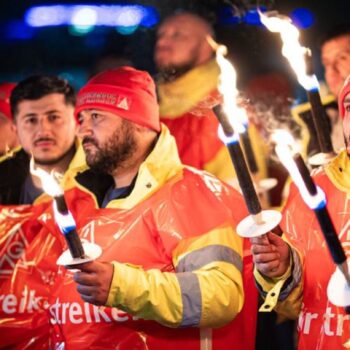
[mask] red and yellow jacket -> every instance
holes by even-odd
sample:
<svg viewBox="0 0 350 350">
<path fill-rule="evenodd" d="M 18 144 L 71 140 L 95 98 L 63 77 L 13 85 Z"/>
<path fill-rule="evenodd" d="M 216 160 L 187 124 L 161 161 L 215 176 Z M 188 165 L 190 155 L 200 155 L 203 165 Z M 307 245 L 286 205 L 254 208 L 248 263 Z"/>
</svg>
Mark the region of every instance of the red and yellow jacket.
<svg viewBox="0 0 350 350">
<path fill-rule="evenodd" d="M 174 140 L 164 127 L 155 148 L 140 168 L 134 189 L 127 198 L 111 201 L 105 209 L 99 209 L 96 203 L 102 197 L 87 190 L 88 185 L 78 184 L 75 190 L 67 193 L 67 197 L 79 195 L 79 200 L 73 200 L 73 211 L 78 218 L 82 212 L 84 219 L 79 224 L 81 237 L 99 244 L 103 251 L 100 261 L 113 261 L 115 271 L 107 303 L 109 307 L 99 308 L 83 302 L 78 295 L 71 274 L 63 269 L 54 289 L 50 304 L 50 319 L 55 328 L 55 346 L 65 344 L 67 349 L 98 349 L 107 348 L 130 349 L 200 349 L 201 344 L 212 337 L 213 349 L 224 349 L 228 343 L 254 346 L 252 339 L 244 339 L 241 332 L 255 328 L 255 317 L 249 314 L 242 315 L 239 322 L 231 322 L 241 310 L 243 302 L 242 267 L 243 242 L 233 230 L 237 223 L 245 214 L 241 196 L 212 176 L 184 166 L 179 161 Z M 84 173 L 77 180 L 84 183 Z M 212 330 L 207 328 L 222 327 Z"/>
<path fill-rule="evenodd" d="M 222 180 L 231 184 L 236 184 L 234 169 L 228 152 L 225 146 L 218 137 L 218 122 L 213 112 L 212 108 L 220 103 L 220 97 L 217 89 L 220 70 L 215 60 L 213 60 L 200 66 L 196 67 L 184 75 L 172 82 L 157 85 L 160 101 L 160 110 L 161 120 L 169 129 L 171 134 L 175 137 L 181 161 L 185 164 L 208 171 Z M 251 124 L 248 130 L 259 169 L 258 178 L 266 178 L 266 165 L 263 150 L 265 146 L 256 128 Z"/>
<path fill-rule="evenodd" d="M 107 188 L 112 182 L 111 178 L 101 175 L 98 182 L 89 171 L 77 176 L 76 186 L 64 193 L 69 207 L 76 220 L 80 238 L 98 243 L 104 251 L 99 260 L 113 262 L 115 271 L 108 300 L 109 307 L 97 307 L 83 302 L 77 293 L 71 272 L 55 266 L 57 258 L 66 247 L 64 239 L 53 222 L 51 206 L 39 215 L 40 229 L 16 265 L 13 279 L 0 286 L 0 294 L 7 303 L 0 303 L 0 333 L 7 335 L 0 338 L 0 347 L 10 346 L 17 341 L 17 348 L 47 349 L 47 339 L 51 333 L 51 348 L 65 345 L 65 349 L 184 349 L 199 349 L 211 341 L 213 350 L 234 346 L 240 349 L 254 349 L 256 317 L 256 293 L 253 285 L 251 256 L 243 256 L 243 242 L 235 233 L 235 225 L 247 214 L 240 194 L 210 175 L 184 166 L 180 162 L 177 155 L 175 141 L 164 126 L 156 147 L 141 166 L 134 189 L 128 197 L 110 202 L 107 208 L 100 209 L 99 205 Z M 246 290 L 245 296 L 246 302 L 242 312 L 243 296 L 243 283 Z M 32 298 L 28 301 L 22 291 L 27 291 Z M 242 280 L 242 261 L 244 279 Z"/>
<path fill-rule="evenodd" d="M 331 304 L 327 297 L 327 286 L 331 276 L 336 269 L 325 242 L 314 212 L 306 206 L 295 187 L 293 186 L 284 210 L 284 220 L 282 224 L 287 239 L 291 245 L 297 249 L 298 254 L 293 253 L 294 265 L 293 269 L 279 280 L 273 281 L 263 278 L 260 274 L 256 273 L 257 280 L 265 292 L 269 292 L 265 304 L 275 305 L 276 298 L 271 298 L 271 289 L 275 288 L 275 292 L 280 293 L 276 311 L 285 317 L 292 318 L 299 318 L 298 325 L 299 340 L 298 349 L 338 349 L 349 348 L 345 345 L 350 339 L 350 316 L 345 313 L 344 309 Z M 318 173 L 314 178 L 315 182 L 324 190 L 327 200 L 327 207 L 343 247 L 349 256 L 350 238 L 349 234 L 350 220 L 349 200 L 350 190 L 350 161 L 346 151 L 342 151 L 336 159 L 326 166 L 325 170 Z M 285 282 L 286 287 L 281 289 Z"/>
</svg>

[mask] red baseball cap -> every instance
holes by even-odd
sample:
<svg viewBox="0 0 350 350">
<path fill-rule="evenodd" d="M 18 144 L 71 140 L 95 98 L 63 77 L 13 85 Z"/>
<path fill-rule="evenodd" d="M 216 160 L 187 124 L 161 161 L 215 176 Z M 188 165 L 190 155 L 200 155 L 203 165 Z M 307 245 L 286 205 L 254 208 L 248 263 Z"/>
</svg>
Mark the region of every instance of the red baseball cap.
<svg viewBox="0 0 350 350">
<path fill-rule="evenodd" d="M 75 117 L 77 118 L 79 113 L 83 110 L 95 108 L 108 111 L 128 120 L 159 132 L 160 131 L 159 108 L 154 81 L 147 72 L 138 70 L 131 67 L 125 66 L 103 72 L 92 78 L 78 93 L 75 111 Z"/>
</svg>

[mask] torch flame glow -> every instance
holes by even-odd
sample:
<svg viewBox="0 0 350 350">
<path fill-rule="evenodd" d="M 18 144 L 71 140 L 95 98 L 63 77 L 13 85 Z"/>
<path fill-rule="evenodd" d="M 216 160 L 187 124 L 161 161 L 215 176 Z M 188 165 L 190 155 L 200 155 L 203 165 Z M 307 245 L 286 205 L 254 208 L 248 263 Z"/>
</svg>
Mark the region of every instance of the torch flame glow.
<svg viewBox="0 0 350 350">
<path fill-rule="evenodd" d="M 63 194 L 62 188 L 59 185 L 54 176 L 53 172 L 49 173 L 40 168 L 35 168 L 34 163 L 33 157 L 32 156 L 30 163 L 30 171 L 33 175 L 38 177 L 41 181 L 43 189 L 46 193 L 53 197 L 58 196 Z"/>
<path fill-rule="evenodd" d="M 293 138 L 287 131 L 283 130 L 276 130 L 272 136 L 272 140 L 276 143 L 275 150 L 281 162 L 288 171 L 293 181 L 298 188 L 301 195 L 306 204 L 312 209 L 316 208 L 326 201 L 324 192 L 317 186 L 317 191 L 316 195 L 310 195 L 293 157 L 297 153 L 294 147 L 295 143 Z"/>
<path fill-rule="evenodd" d="M 232 64 L 224 57 L 227 53 L 227 48 L 223 45 L 218 44 L 210 37 L 208 37 L 208 41 L 216 53 L 216 60 L 220 68 L 220 72 L 218 88 L 219 91 L 223 97 L 223 105 L 222 103 L 223 110 L 228 118 L 235 132 L 240 133 L 246 132 L 247 128 L 248 120 L 247 115 L 245 109 L 238 106 L 237 104 L 237 100 L 239 93 L 236 87 L 237 81 L 237 75 L 235 70 Z"/>
<path fill-rule="evenodd" d="M 279 33 L 283 42 L 282 53 L 288 60 L 292 68 L 296 74 L 299 82 L 305 89 L 309 91 L 315 89 L 319 89 L 319 85 L 316 76 L 307 74 L 307 69 L 305 60 L 305 56 L 309 50 L 299 44 L 299 31 L 292 23 L 291 19 L 289 17 L 280 15 L 277 11 L 264 13 L 259 11 L 261 21 L 269 31 Z"/>
</svg>

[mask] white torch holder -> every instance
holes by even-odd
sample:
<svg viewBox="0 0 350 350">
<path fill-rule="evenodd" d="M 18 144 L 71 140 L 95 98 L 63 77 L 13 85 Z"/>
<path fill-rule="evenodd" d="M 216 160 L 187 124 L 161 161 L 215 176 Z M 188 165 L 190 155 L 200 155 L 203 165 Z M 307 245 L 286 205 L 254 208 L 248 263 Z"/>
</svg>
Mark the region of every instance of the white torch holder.
<svg viewBox="0 0 350 350">
<path fill-rule="evenodd" d="M 276 186 L 278 182 L 277 179 L 273 178 L 266 178 L 262 179 L 257 182 L 257 187 L 256 189 L 259 195 L 266 192 L 270 190 Z"/>
<path fill-rule="evenodd" d="M 329 152 L 331 153 L 318 153 L 308 158 L 308 163 L 312 166 L 320 166 L 328 164 L 331 161 L 335 158 L 337 154 L 333 152 Z"/>
<path fill-rule="evenodd" d="M 239 236 L 246 238 L 251 238 L 260 236 L 269 232 L 276 227 L 281 222 L 282 216 L 280 212 L 273 210 L 262 210 L 259 214 L 255 215 L 250 215 L 245 218 L 238 224 L 237 228 L 237 232 Z"/>
<path fill-rule="evenodd" d="M 327 295 L 330 302 L 335 305 L 341 307 L 345 307 L 350 306 L 350 286 L 345 277 L 343 272 L 337 267 L 335 271 L 332 275 L 328 284 L 327 289 Z M 350 261 L 347 261 L 348 267 L 348 271 L 350 267 Z"/>
<path fill-rule="evenodd" d="M 100 246 L 94 243 L 86 242 L 82 242 L 82 245 L 85 253 L 85 257 L 83 258 L 73 258 L 69 250 L 64 251 L 58 259 L 56 263 L 58 264 L 56 265 L 69 266 L 73 266 L 85 263 L 92 261 L 96 259 L 102 254 L 102 250 Z"/>
<path fill-rule="evenodd" d="M 58 259 L 56 263 L 59 265 L 68 266 L 72 266 L 81 264 L 92 261 L 98 258 L 102 253 L 101 247 L 94 243 L 89 242 L 85 241 L 86 242 L 82 241 L 83 251 L 84 249 L 85 257 L 83 258 L 73 258 L 69 250 L 64 251 Z M 55 220 L 60 229 L 61 232 L 64 232 L 67 227 L 75 228 L 76 224 L 73 216 L 70 211 L 63 214 L 58 211 L 56 201 L 53 201 L 53 208 Z"/>
</svg>

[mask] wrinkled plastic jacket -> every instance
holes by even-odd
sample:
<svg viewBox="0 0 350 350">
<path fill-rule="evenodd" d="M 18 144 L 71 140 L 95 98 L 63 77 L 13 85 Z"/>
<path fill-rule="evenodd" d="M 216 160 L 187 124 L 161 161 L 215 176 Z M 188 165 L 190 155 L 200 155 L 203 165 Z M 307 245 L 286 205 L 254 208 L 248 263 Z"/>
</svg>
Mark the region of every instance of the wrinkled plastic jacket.
<svg viewBox="0 0 350 350">
<path fill-rule="evenodd" d="M 277 311 L 286 316 L 293 317 L 300 309 L 298 324 L 299 341 L 298 349 L 341 349 L 346 348 L 344 344 L 350 340 L 350 316 L 345 313 L 343 308 L 331 304 L 327 297 L 327 286 L 331 276 L 335 270 L 335 266 L 332 260 L 315 215 L 304 203 L 295 187 L 293 186 L 284 210 L 284 217 L 283 228 L 287 235 L 288 239 L 297 249 L 301 255 L 303 262 L 303 279 L 299 285 L 290 295 L 287 299 L 278 306 Z M 343 151 L 325 170 L 318 173 L 314 178 L 317 184 L 324 190 L 327 200 L 327 207 L 343 247 L 348 256 L 349 242 L 350 214 L 348 197 L 350 193 L 350 166 L 347 152 Z"/>
<path fill-rule="evenodd" d="M 189 254 L 191 250 L 215 243 L 234 248 L 238 255 L 242 256 L 242 242 L 235 234 L 234 227 L 246 214 L 242 199 L 236 192 L 209 175 L 182 167 L 175 156 L 168 153 L 174 152 L 174 142 L 164 129 L 156 148 L 141 167 L 134 189 L 128 198 L 112 201 L 106 209 L 97 209 L 95 196 L 79 185 L 65 193 L 69 208 L 76 219 L 80 237 L 98 244 L 104 249 L 100 261 L 115 261 L 115 275 L 128 270 L 152 275 L 156 271 L 160 271 L 160 275 L 173 279 L 176 264 L 183 254 Z M 21 312 L 12 305 L 1 305 L 0 335 L 6 329 L 7 339 L 17 338 L 23 349 L 45 349 L 47 344 L 29 330 L 35 330 L 37 325 L 47 325 L 38 332 L 43 339 L 50 336 L 52 348 L 81 349 L 200 349 L 200 328 L 175 328 L 181 321 L 181 296 L 177 292 L 179 288 L 176 282 L 170 283 L 171 298 L 167 297 L 169 286 L 158 284 L 144 286 L 137 284 L 126 285 L 129 281 L 120 286 L 120 295 L 137 292 L 137 288 L 143 288 L 151 294 L 158 293 L 155 305 L 146 310 L 141 320 L 136 313 L 127 313 L 120 308 L 98 307 L 83 302 L 77 293 L 75 284 L 72 279 L 72 272 L 56 266 L 55 262 L 66 246 L 63 238 L 52 220 L 51 206 L 38 216 L 41 227 L 16 265 L 14 277 L 6 284 L 1 285 L 1 295 L 13 294 L 19 301 L 23 289 L 34 290 L 38 300 L 38 309 L 33 313 L 30 307 L 25 314 L 28 326 L 20 338 L 16 336 Z M 208 314 L 203 324 L 212 326 L 230 323 L 213 331 L 213 349 L 228 348 L 228 344 L 243 349 L 254 349 L 256 315 L 256 294 L 251 275 L 252 265 L 250 256 L 246 254 L 244 268 L 244 284 L 247 289 L 245 307 L 234 321 L 229 322 L 239 311 L 243 300 L 241 275 L 237 267 L 227 263 L 214 261 L 200 268 L 198 273 L 203 276 L 203 285 L 215 287 L 219 285 L 217 276 L 211 281 L 211 268 L 216 265 L 214 275 L 221 271 L 222 288 L 211 290 L 202 290 L 203 295 L 211 295 L 213 304 L 203 305 L 204 313 L 213 308 L 214 320 Z M 163 303 L 168 303 L 170 316 L 158 314 L 158 310 L 163 308 Z M 31 270 L 29 274 L 19 266 L 31 260 Z M 142 309 L 137 300 L 131 300 L 127 306 Z M 226 300 L 226 305 L 216 304 L 216 300 Z M 135 199 L 143 187 L 143 197 Z M 0 336 L 0 347 L 7 345 Z M 161 161 L 165 159 L 175 159 L 167 164 Z M 162 325 L 170 323 L 173 328 Z M 234 300 L 230 293 L 235 293 Z M 28 339 L 25 346 L 23 339 Z M 164 164 L 161 168 L 156 164 Z"/>
<path fill-rule="evenodd" d="M 55 229 L 55 223 L 47 221 L 51 203 L 47 202 L 42 204 L 33 206 L 28 205 L 18 206 L 0 206 L 0 333 L 0 349 L 6 348 L 22 350 L 27 349 L 47 349 L 49 344 L 49 330 L 48 315 L 44 305 L 47 301 L 54 281 L 54 271 L 57 270 L 56 257 L 63 247 L 61 245 L 56 254 L 51 257 L 52 245 L 57 241 L 49 232 Z"/>
</svg>

